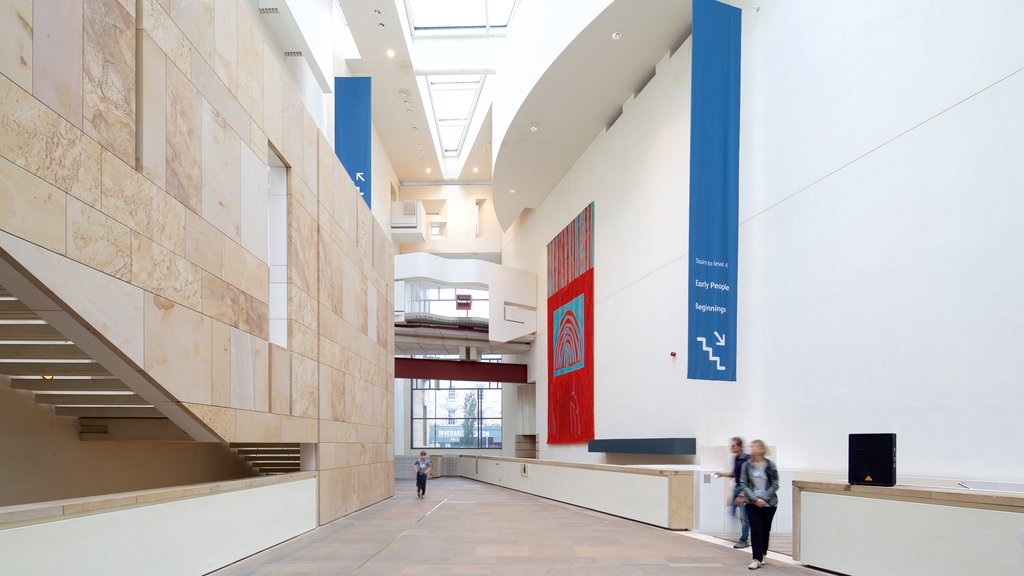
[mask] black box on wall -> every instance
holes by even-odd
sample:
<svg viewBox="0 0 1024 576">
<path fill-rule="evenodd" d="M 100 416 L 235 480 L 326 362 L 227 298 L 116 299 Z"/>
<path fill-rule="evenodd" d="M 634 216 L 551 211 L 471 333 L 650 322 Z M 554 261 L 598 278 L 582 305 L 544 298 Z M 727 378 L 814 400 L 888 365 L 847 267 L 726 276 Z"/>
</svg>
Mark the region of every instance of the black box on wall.
<svg viewBox="0 0 1024 576">
<path fill-rule="evenodd" d="M 852 485 L 896 486 L 896 433 L 877 433 L 875 434 L 849 434 L 849 441 L 848 482 Z"/>
</svg>

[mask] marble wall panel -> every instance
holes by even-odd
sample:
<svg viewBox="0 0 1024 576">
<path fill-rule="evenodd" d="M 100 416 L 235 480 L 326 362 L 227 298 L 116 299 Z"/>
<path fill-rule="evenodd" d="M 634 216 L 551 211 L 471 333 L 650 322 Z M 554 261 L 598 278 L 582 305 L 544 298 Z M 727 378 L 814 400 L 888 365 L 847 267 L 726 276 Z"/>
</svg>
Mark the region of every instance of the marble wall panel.
<svg viewBox="0 0 1024 576">
<path fill-rule="evenodd" d="M 184 403 L 182 405 L 191 412 L 201 421 L 225 442 L 232 442 L 236 441 L 236 411 L 229 408 L 202 404 Z"/>
<path fill-rule="evenodd" d="M 320 382 L 319 415 L 321 419 L 340 421 L 344 420 L 346 387 L 345 382 L 345 373 L 321 364 L 320 369 Z M 321 467 L 327 467 L 324 462 L 320 462 Z"/>
<path fill-rule="evenodd" d="M 305 107 L 299 95 L 291 82 L 285 81 L 282 86 L 282 97 L 283 111 L 282 115 L 283 129 L 283 158 L 292 169 L 292 173 L 304 182 L 308 182 L 304 157 L 304 123 Z M 285 78 L 288 73 L 284 72 L 281 78 Z M 311 180 L 315 186 L 316 179 Z"/>
<path fill-rule="evenodd" d="M 241 146 L 241 243 L 245 248 L 263 263 L 268 263 L 268 253 L 269 169 L 248 146 Z M 264 141 L 263 150 L 266 155 L 267 148 Z"/>
<path fill-rule="evenodd" d="M 15 82 L 25 90 L 31 92 L 33 88 L 33 27 L 34 13 L 32 0 L 9 0 L 0 7 L 0 73 Z"/>
<path fill-rule="evenodd" d="M 211 376 L 212 372 L 211 352 L 212 334 L 212 321 L 204 315 L 159 296 L 150 295 L 145 298 L 145 370 L 179 401 L 210 405 L 212 398 Z"/>
<path fill-rule="evenodd" d="M 150 36 L 144 32 L 140 32 L 140 60 L 137 70 L 139 81 L 138 118 L 136 139 L 137 151 L 137 169 L 146 177 L 162 189 L 167 189 L 167 159 L 166 155 L 167 139 L 167 57 Z"/>
<path fill-rule="evenodd" d="M 236 93 L 237 85 L 237 24 L 238 0 L 215 0 L 214 12 L 215 20 L 215 30 L 214 34 L 215 50 L 214 69 L 229 90 Z"/>
<path fill-rule="evenodd" d="M 241 307 L 241 291 L 232 285 L 205 271 L 202 276 L 202 313 L 232 326 L 238 327 Z"/>
<path fill-rule="evenodd" d="M 263 79 L 264 117 L 262 127 L 269 140 L 279 151 L 284 150 L 283 131 L 283 103 L 282 84 L 284 80 L 284 73 L 278 60 L 273 57 L 273 51 L 270 45 L 264 44 L 263 59 L 264 70 Z"/>
<path fill-rule="evenodd" d="M 253 368 L 254 409 L 259 412 L 269 412 L 270 408 L 270 385 L 269 381 L 270 375 L 269 343 L 264 339 L 253 335 L 252 340 Z"/>
<path fill-rule="evenodd" d="M 236 442 L 283 442 L 282 429 L 285 417 L 274 414 L 270 414 L 240 410 L 236 412 Z"/>
<path fill-rule="evenodd" d="M 78 128 L 82 129 L 83 83 L 83 0 L 65 0 L 59 10 L 54 10 L 52 2 L 44 0 L 35 0 L 32 18 L 32 51 L 31 55 L 32 71 L 32 81 L 31 90 L 34 96 Z M 0 37 L 5 37 L 7 43 L 18 38 L 11 29 L 12 36 L 0 31 Z M 27 2 L 27 0 L 12 3 L 13 7 Z M 4 50 L 4 54 L 18 54 Z"/>
<path fill-rule="evenodd" d="M 237 96 L 240 103 L 249 113 L 258 126 L 263 127 L 264 108 L 263 99 L 264 83 L 263 79 L 264 71 L 264 44 L 263 39 L 250 15 L 240 3 L 237 10 Z"/>
<path fill-rule="evenodd" d="M 185 255 L 188 260 L 217 276 L 222 276 L 223 249 L 222 242 L 229 241 L 217 228 L 190 210 L 186 210 L 186 248 Z"/>
<path fill-rule="evenodd" d="M 318 369 L 319 365 L 317 361 L 293 352 L 291 352 L 291 415 L 308 418 L 316 418 L 319 412 L 318 399 L 319 382 Z"/>
<path fill-rule="evenodd" d="M 253 410 L 255 406 L 255 392 L 253 375 L 254 367 L 253 337 L 246 332 L 236 329 L 232 329 L 231 338 L 231 407 L 246 410 Z"/>
<path fill-rule="evenodd" d="M 207 61 L 193 51 L 190 79 L 201 94 L 226 121 L 243 141 L 248 141 L 250 137 L 251 119 L 239 102 Z"/>
<path fill-rule="evenodd" d="M 215 48 L 214 35 L 215 31 L 214 0 L 170 0 L 170 16 L 195 48 L 200 56 L 210 63 L 214 63 Z"/>
<path fill-rule="evenodd" d="M 212 319 L 212 403 L 219 406 L 230 407 L 232 391 L 231 368 L 232 357 L 231 340 L 233 328 L 225 323 Z"/>
<path fill-rule="evenodd" d="M 357 226 L 355 239 L 357 247 L 362 257 L 368 261 L 372 262 L 372 229 L 374 218 L 364 202 L 357 203 Z"/>
<path fill-rule="evenodd" d="M 202 212 L 202 170 L 203 105 L 200 94 L 182 72 L 173 66 L 166 68 L 166 133 L 167 191 L 175 198 L 196 213 Z"/>
<path fill-rule="evenodd" d="M 291 408 L 291 401 L 290 392 L 291 384 L 290 380 L 291 360 L 290 352 L 286 349 L 276 345 L 269 345 L 269 359 L 270 411 L 279 414 L 290 414 Z"/>
<path fill-rule="evenodd" d="M 165 193 L 109 152 L 104 151 L 102 158 L 102 208 L 105 213 L 145 236 L 155 241 L 179 254 L 185 254 L 185 207 Z"/>
<path fill-rule="evenodd" d="M 263 302 L 243 291 L 239 291 L 239 301 L 240 305 L 239 314 L 239 328 L 263 339 L 269 339 L 269 308 L 268 304 Z"/>
<path fill-rule="evenodd" d="M 184 74 L 189 74 L 191 67 L 191 44 L 177 25 L 168 14 L 169 6 L 157 0 L 142 0 L 141 4 L 142 10 L 141 19 L 136 22 L 150 36 L 166 55 L 171 62 Z"/>
<path fill-rule="evenodd" d="M 318 182 L 318 137 L 321 133 L 315 121 L 303 105 L 302 110 L 303 144 L 303 159 L 304 163 L 303 178 L 315 198 L 317 194 Z M 315 207 L 311 211 L 315 213 Z"/>
<path fill-rule="evenodd" d="M 0 156 L 0 229 L 61 254 L 65 254 L 66 244 L 66 204 L 67 194 Z"/>
<path fill-rule="evenodd" d="M 269 162 L 270 152 L 266 135 L 258 125 L 255 120 L 253 120 L 250 133 L 249 146 L 251 150 L 257 157 L 262 164 L 269 166 Z"/>
<path fill-rule="evenodd" d="M 317 223 L 313 218 L 298 202 L 292 194 L 288 199 L 288 281 L 308 293 L 314 293 L 317 289 Z"/>
<path fill-rule="evenodd" d="M 288 317 L 314 330 L 318 329 L 318 304 L 315 298 L 293 284 L 288 284 Z"/>
<path fill-rule="evenodd" d="M 131 241 L 131 283 L 177 303 L 198 310 L 202 308 L 202 270 L 197 266 L 183 257 L 133 231 Z"/>
<path fill-rule="evenodd" d="M 312 192 L 307 184 L 299 177 L 297 172 L 293 169 L 288 171 L 288 192 L 305 210 L 309 214 L 316 218 L 319 214 L 319 208 L 316 196 Z"/>
<path fill-rule="evenodd" d="M 288 339 L 289 349 L 308 358 L 316 359 L 318 355 L 318 338 L 315 330 L 307 327 L 293 320 L 288 320 Z"/>
<path fill-rule="evenodd" d="M 0 75 L 0 154 L 20 166 L 60 189 L 95 207 L 99 207 L 101 171 L 100 167 L 101 147 L 64 119 L 37 100 L 5 76 Z"/>
<path fill-rule="evenodd" d="M 208 101 L 204 100 L 202 107 L 203 116 L 202 127 L 202 216 L 235 241 L 241 241 L 241 189 L 240 172 L 241 168 L 240 139 L 227 123 L 225 119 L 211 105 Z"/>
<path fill-rule="evenodd" d="M 269 301 L 269 269 L 267 265 L 232 240 L 225 238 L 223 242 L 223 279 L 265 303 Z"/>
<path fill-rule="evenodd" d="M 83 36 L 84 44 L 83 67 L 83 125 L 85 133 L 129 165 L 135 166 L 136 84 L 135 72 L 136 60 L 135 22 L 130 13 L 116 0 L 83 0 Z"/>
<path fill-rule="evenodd" d="M 126 281 L 130 280 L 131 248 L 131 232 L 129 228 L 99 211 L 72 197 L 67 197 L 67 256 L 77 261 Z"/>
<path fill-rule="evenodd" d="M 319 286 L 319 301 L 337 314 L 343 314 L 344 292 L 342 277 L 343 263 L 346 259 L 340 245 L 326 234 L 326 230 L 321 228 L 319 247 L 320 251 Z"/>
</svg>

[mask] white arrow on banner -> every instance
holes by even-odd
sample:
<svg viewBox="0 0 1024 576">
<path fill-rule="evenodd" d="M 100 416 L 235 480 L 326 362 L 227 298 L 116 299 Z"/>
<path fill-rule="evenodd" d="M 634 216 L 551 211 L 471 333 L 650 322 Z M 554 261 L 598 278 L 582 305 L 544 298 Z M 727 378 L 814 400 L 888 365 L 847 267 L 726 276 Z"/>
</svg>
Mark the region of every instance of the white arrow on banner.
<svg viewBox="0 0 1024 576">
<path fill-rule="evenodd" d="M 364 174 L 363 172 L 357 172 L 356 175 L 356 180 L 359 181 L 365 181 Z"/>
<path fill-rule="evenodd" d="M 716 337 L 718 346 L 725 346 L 726 342 L 725 336 L 720 334 L 716 331 L 715 330 L 714 334 Z"/>
</svg>

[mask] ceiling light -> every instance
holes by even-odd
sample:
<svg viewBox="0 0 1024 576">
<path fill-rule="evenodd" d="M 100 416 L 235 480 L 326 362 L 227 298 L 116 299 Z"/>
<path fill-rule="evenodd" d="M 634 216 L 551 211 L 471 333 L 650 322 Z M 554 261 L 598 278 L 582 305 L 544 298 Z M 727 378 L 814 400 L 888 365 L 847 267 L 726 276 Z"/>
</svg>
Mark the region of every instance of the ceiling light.
<svg viewBox="0 0 1024 576">
<path fill-rule="evenodd" d="M 377 9 L 374 9 L 373 11 L 375 15 L 380 16 L 381 14 L 381 10 Z"/>
<path fill-rule="evenodd" d="M 378 24 L 378 28 L 383 29 L 385 28 L 385 24 L 383 22 L 379 22 Z"/>
<path fill-rule="evenodd" d="M 425 170 L 426 173 L 428 174 L 432 173 L 432 168 L 428 167 Z"/>
<path fill-rule="evenodd" d="M 414 131 L 418 131 L 418 127 L 416 126 L 412 126 L 412 130 Z"/>
<path fill-rule="evenodd" d="M 479 168 L 477 167 L 473 167 L 472 171 L 475 173 L 477 173 L 479 172 Z"/>
<path fill-rule="evenodd" d="M 404 100 L 403 103 L 407 106 L 411 106 L 412 104 L 410 100 Z"/>
<path fill-rule="evenodd" d="M 406 108 L 406 112 L 409 113 L 411 113 L 413 111 L 412 108 Z"/>
<path fill-rule="evenodd" d="M 389 48 L 389 49 L 386 50 L 386 56 L 389 58 L 394 58 L 395 54 L 395 52 L 394 50 Z"/>
<path fill-rule="evenodd" d="M 618 40 L 621 39 L 621 33 L 616 31 L 611 34 L 611 38 L 614 40 Z"/>
<path fill-rule="evenodd" d="M 401 89 L 399 93 L 399 97 L 404 100 L 408 100 L 409 95 L 407 91 L 405 89 Z"/>
<path fill-rule="evenodd" d="M 540 128 L 539 127 L 536 123 L 532 123 L 529 128 L 530 132 L 534 133 L 538 132 Z"/>
<path fill-rule="evenodd" d="M 54 376 L 50 375 L 44 375 L 41 377 L 45 380 L 52 380 Z"/>
<path fill-rule="evenodd" d="M 511 194 L 515 194 L 517 190 L 509 188 L 511 189 L 508 189 L 508 193 Z"/>
</svg>

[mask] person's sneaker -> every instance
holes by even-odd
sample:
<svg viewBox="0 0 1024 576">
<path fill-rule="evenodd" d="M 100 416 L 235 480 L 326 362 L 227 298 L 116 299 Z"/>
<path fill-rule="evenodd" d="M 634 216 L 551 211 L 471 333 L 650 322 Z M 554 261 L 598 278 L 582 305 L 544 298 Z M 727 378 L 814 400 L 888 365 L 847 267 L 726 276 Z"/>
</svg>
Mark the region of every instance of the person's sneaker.
<svg viewBox="0 0 1024 576">
<path fill-rule="evenodd" d="M 760 561 L 760 564 L 763 566 L 767 564 L 767 556 L 765 556 L 765 558 Z"/>
<path fill-rule="evenodd" d="M 741 540 L 734 544 L 733 547 L 735 549 L 742 549 L 750 547 L 750 545 L 748 541 Z"/>
<path fill-rule="evenodd" d="M 749 571 L 750 570 L 755 570 L 761 567 L 761 562 L 757 561 L 758 560 L 753 560 L 748 566 Z"/>
</svg>

